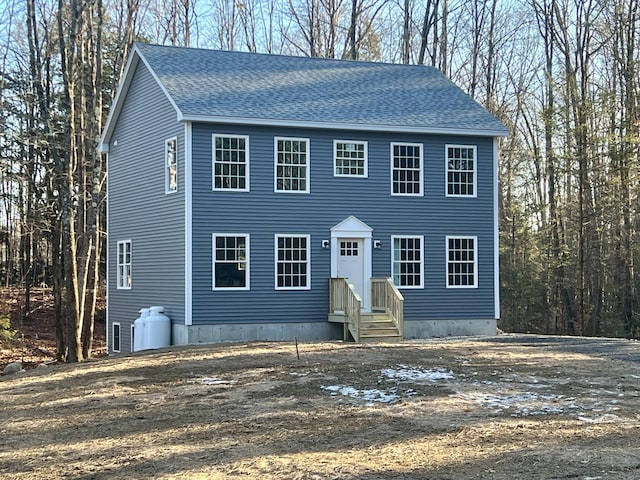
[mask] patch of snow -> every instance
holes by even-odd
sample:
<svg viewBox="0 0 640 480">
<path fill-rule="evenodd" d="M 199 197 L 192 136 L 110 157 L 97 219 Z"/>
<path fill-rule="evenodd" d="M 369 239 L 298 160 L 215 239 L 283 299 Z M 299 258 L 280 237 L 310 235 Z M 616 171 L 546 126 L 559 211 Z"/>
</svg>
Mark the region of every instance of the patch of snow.
<svg viewBox="0 0 640 480">
<path fill-rule="evenodd" d="M 587 423 L 613 423 L 619 420 L 618 416 L 614 414 L 605 414 L 598 417 L 592 418 L 582 416 L 576 417 L 581 421 Z"/>
<path fill-rule="evenodd" d="M 391 403 L 397 401 L 398 395 L 395 388 L 387 391 L 376 389 L 364 389 L 360 390 L 351 386 L 341 385 L 331 385 L 329 386 L 321 386 L 322 389 L 329 391 L 333 395 L 338 395 L 338 394 L 359 400 L 375 403 Z"/>
<path fill-rule="evenodd" d="M 399 365 L 397 369 L 391 368 L 386 368 L 381 370 L 381 374 L 387 378 L 404 381 L 426 381 L 435 382 L 441 380 L 447 380 L 455 378 L 452 372 L 442 369 L 430 369 L 426 370 L 418 368 L 403 365 Z"/>
<path fill-rule="evenodd" d="M 562 396 L 554 395 L 543 395 L 531 392 L 525 392 L 517 394 L 461 393 L 457 395 L 468 400 L 471 400 L 484 407 L 493 409 L 497 413 L 507 410 L 512 410 L 514 416 L 527 416 L 553 414 L 558 414 L 563 413 L 565 409 L 560 403 L 562 400 Z"/>
<path fill-rule="evenodd" d="M 237 383 L 237 380 L 225 380 L 214 378 L 202 378 L 201 380 L 200 378 L 200 383 L 204 385 L 229 385 Z"/>
</svg>

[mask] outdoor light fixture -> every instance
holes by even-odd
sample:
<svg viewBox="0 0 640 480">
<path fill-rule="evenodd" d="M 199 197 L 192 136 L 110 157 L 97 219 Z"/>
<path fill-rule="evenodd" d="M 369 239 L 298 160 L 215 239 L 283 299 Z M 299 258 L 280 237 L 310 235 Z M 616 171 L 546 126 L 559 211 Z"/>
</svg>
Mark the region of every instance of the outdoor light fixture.
<svg viewBox="0 0 640 480">
<path fill-rule="evenodd" d="M 373 245 L 374 249 L 381 249 L 382 247 L 382 242 L 379 240 L 374 240 Z"/>
<path fill-rule="evenodd" d="M 330 244 L 329 240 L 322 240 L 322 242 L 321 244 L 323 249 L 328 249 L 330 248 Z"/>
</svg>

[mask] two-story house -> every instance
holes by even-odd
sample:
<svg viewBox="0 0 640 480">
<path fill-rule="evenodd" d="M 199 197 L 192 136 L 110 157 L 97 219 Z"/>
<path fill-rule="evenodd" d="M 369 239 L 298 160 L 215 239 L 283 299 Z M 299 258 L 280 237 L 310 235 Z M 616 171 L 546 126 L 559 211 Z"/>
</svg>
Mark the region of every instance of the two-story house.
<svg viewBox="0 0 640 480">
<path fill-rule="evenodd" d="M 110 353 L 132 351 L 133 322 L 140 308 L 161 304 L 171 319 L 172 344 L 230 341 L 343 338 L 345 332 L 360 341 L 367 336 L 367 322 L 383 321 L 376 313 L 390 314 L 398 338 L 495 333 L 499 309 L 497 181 L 498 138 L 509 134 L 503 125 L 436 69 L 430 67 L 296 57 L 135 44 L 102 136 L 101 147 L 108 155 L 108 340 Z M 380 338 L 389 329 L 380 324 Z"/>
</svg>

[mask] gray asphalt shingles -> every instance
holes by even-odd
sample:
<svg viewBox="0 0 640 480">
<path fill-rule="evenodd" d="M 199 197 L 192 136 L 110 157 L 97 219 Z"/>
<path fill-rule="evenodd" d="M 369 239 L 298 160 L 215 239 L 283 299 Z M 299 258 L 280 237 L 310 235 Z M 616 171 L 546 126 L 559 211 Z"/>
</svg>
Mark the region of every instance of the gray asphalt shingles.
<svg viewBox="0 0 640 480">
<path fill-rule="evenodd" d="M 487 131 L 507 131 L 499 121 L 436 69 L 428 66 L 402 65 L 246 53 L 140 44 L 136 44 L 139 50 L 183 115 L 187 117 L 197 116 L 264 120 L 282 122 L 309 122 L 325 124 L 345 124 L 390 127 Z"/>
</svg>

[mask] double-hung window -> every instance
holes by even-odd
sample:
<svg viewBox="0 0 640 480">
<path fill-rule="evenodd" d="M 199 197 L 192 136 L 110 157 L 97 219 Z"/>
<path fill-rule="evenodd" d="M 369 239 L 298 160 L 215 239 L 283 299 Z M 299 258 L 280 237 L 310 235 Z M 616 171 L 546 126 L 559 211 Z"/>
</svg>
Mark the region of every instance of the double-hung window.
<svg viewBox="0 0 640 480">
<path fill-rule="evenodd" d="M 173 193 L 178 191 L 178 179 L 177 156 L 177 138 L 176 137 L 166 140 L 165 145 L 165 193 Z"/>
<path fill-rule="evenodd" d="M 249 234 L 217 234 L 213 233 L 213 289 L 238 290 L 249 290 Z"/>
<path fill-rule="evenodd" d="M 423 195 L 422 184 L 423 186 L 423 151 L 422 144 L 406 143 L 391 143 L 391 189 L 392 195 L 419 196 Z"/>
<path fill-rule="evenodd" d="M 287 289 L 306 290 L 310 289 L 310 235 L 275 235 L 275 254 L 276 290 Z"/>
<path fill-rule="evenodd" d="M 447 288 L 474 288 L 478 286 L 477 275 L 477 237 L 451 236 L 446 236 L 446 243 L 447 269 Z"/>
<path fill-rule="evenodd" d="M 334 140 L 334 176 L 341 177 L 367 177 L 367 142 L 359 141 L 354 141 Z"/>
<path fill-rule="evenodd" d="M 131 289 L 132 283 L 132 243 L 130 239 L 125 241 L 119 241 L 117 244 L 117 289 Z"/>
<path fill-rule="evenodd" d="M 275 184 L 274 189 L 277 192 L 294 193 L 309 193 L 310 189 L 309 180 L 309 139 L 299 138 L 289 138 L 277 137 L 274 139 L 275 145 Z"/>
<path fill-rule="evenodd" d="M 423 288 L 423 236 L 392 236 L 392 276 L 394 284 L 398 287 L 405 288 Z"/>
<path fill-rule="evenodd" d="M 446 196 L 455 197 L 476 197 L 476 146 L 454 145 L 446 145 Z"/>
<path fill-rule="evenodd" d="M 240 191 L 249 191 L 249 137 L 240 135 L 221 135 L 213 134 L 213 190 Z"/>
</svg>

